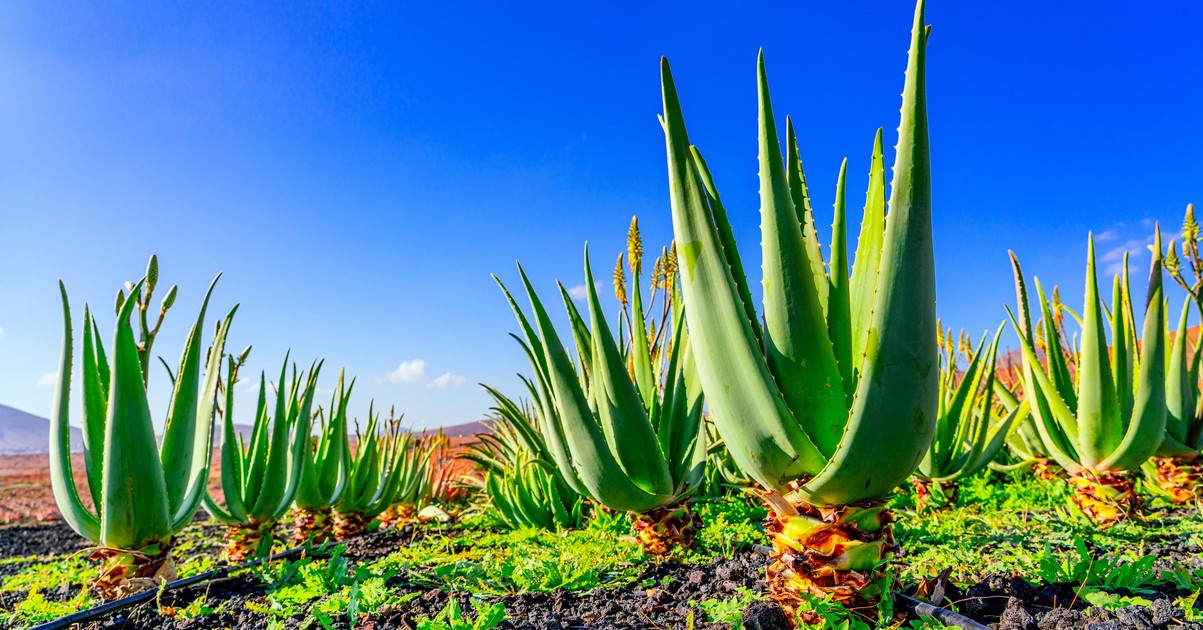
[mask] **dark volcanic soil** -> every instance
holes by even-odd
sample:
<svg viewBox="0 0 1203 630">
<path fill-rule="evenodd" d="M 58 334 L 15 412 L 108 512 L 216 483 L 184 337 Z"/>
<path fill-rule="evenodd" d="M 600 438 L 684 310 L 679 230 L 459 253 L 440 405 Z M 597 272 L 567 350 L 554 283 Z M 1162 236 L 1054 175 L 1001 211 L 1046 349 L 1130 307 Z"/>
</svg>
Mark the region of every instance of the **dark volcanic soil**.
<svg viewBox="0 0 1203 630">
<path fill-rule="evenodd" d="M 509 617 L 499 628 L 537 630 L 679 628 L 693 628 L 715 630 L 727 626 L 709 621 L 697 602 L 708 599 L 734 597 L 740 588 L 761 590 L 766 557 L 747 551 L 700 566 L 670 561 L 651 565 L 630 586 L 579 593 L 565 592 L 517 594 L 488 600 L 503 603 Z M 1151 606 L 1133 606 L 1114 611 L 1092 607 L 1080 597 L 1080 584 L 1033 584 L 1012 575 L 994 575 L 964 589 L 950 587 L 944 604 L 975 620 L 1002 630 L 1172 630 L 1203 629 L 1203 625 L 1184 621 L 1187 615 L 1172 603 L 1186 594 L 1164 584 L 1140 596 L 1154 601 Z M 200 630 L 223 628 L 265 628 L 272 626 L 293 629 L 316 627 L 313 619 L 302 615 L 280 620 L 247 610 L 247 603 L 265 604 L 265 587 L 251 572 L 164 595 L 164 607 L 184 607 L 207 593 L 210 604 L 224 602 L 226 611 L 186 620 L 162 614 L 153 603 L 108 616 L 84 626 L 96 630 L 154 628 Z M 450 593 L 411 583 L 403 572 L 391 579 L 389 586 L 418 596 L 394 608 L 381 608 L 369 617 L 361 617 L 355 627 L 368 629 L 415 628 L 417 617 L 435 617 L 454 596 L 466 613 L 472 611 L 469 593 Z M 62 522 L 52 525 L 0 528 L 0 558 L 69 553 L 84 548 L 87 543 Z M 423 534 L 410 528 L 371 534 L 347 542 L 343 556 L 352 566 L 384 556 Z M 1181 563 L 1193 569 L 1203 568 L 1198 548 L 1182 539 L 1154 537 L 1144 550 L 1156 556 L 1159 571 Z M 744 611 L 745 628 L 771 630 L 782 628 L 783 616 L 775 605 L 759 602 Z M 0 607 L 10 608 L 25 595 L 15 592 L 0 597 Z M 0 579 L 29 564 L 23 562 L 0 566 Z M 47 599 L 66 599 L 75 593 L 46 591 Z M 350 628 L 347 617 L 334 618 L 334 628 Z M 206 526 L 200 537 L 218 537 L 217 528 Z"/>
</svg>

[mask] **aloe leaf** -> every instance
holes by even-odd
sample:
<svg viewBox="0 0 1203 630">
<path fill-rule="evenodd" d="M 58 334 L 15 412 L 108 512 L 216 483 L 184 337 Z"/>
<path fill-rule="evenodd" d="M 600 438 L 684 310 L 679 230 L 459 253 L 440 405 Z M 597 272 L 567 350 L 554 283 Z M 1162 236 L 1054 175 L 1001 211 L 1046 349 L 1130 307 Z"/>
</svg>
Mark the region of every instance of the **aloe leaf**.
<svg viewBox="0 0 1203 630">
<path fill-rule="evenodd" d="M 178 530 L 191 522 L 200 506 L 201 499 L 205 496 L 211 463 L 214 428 L 222 359 L 229 329 L 239 306 L 235 305 L 227 314 L 220 326 L 209 349 L 209 355 L 205 370 L 205 377 L 198 402 L 197 417 L 207 425 L 205 429 L 197 432 L 193 446 L 193 457 L 186 491 L 178 507 L 173 514 L 173 529 Z"/>
<path fill-rule="evenodd" d="M 766 343 L 768 365 L 795 419 L 823 455 L 830 456 L 838 445 L 848 413 L 840 371 L 827 327 L 817 287 L 827 284 L 826 276 L 816 281 L 791 198 L 774 122 L 762 52 L 757 64 L 760 131 L 760 177 Z"/>
<path fill-rule="evenodd" d="M 73 333 L 71 325 L 69 303 L 65 285 L 59 282 L 63 310 L 64 336 L 54 402 L 50 425 L 49 455 L 51 486 L 58 508 L 71 528 L 89 541 L 99 542 L 101 525 L 98 515 L 89 511 L 82 501 L 77 490 L 72 469 L 70 445 L 69 404 L 73 355 Z M 101 503 L 95 501 L 98 510 Z"/>
<path fill-rule="evenodd" d="M 1086 292 L 1081 339 L 1081 352 L 1077 368 L 1078 392 L 1078 451 L 1082 464 L 1092 469 L 1118 446 L 1124 435 L 1124 425 L 1119 415 L 1115 385 L 1113 380 L 1100 305 L 1093 238 L 1088 239 Z"/>
<path fill-rule="evenodd" d="M 790 194 L 801 230 L 811 273 L 813 277 L 819 303 L 825 315 L 828 308 L 828 278 L 823 263 L 823 257 L 814 219 L 812 207 L 792 118 L 786 116 L 787 156 L 787 178 Z"/>
<path fill-rule="evenodd" d="M 847 159 L 843 159 L 838 179 L 833 223 L 830 268 L 830 286 L 827 311 L 827 328 L 838 366 L 845 394 L 845 410 L 849 406 L 855 389 L 854 368 L 854 349 L 852 344 L 849 275 L 846 238 L 846 181 Z"/>
<path fill-rule="evenodd" d="M 882 130 L 878 128 L 875 136 L 864 209 L 849 285 L 850 296 L 852 349 L 854 364 L 854 374 L 859 374 L 864 355 L 874 300 L 884 237 L 886 201 Z"/>
<path fill-rule="evenodd" d="M 1134 371 L 1132 365 L 1135 354 L 1127 343 L 1129 335 L 1125 304 L 1128 287 L 1126 281 L 1121 281 L 1121 275 L 1116 275 L 1113 284 L 1113 296 L 1112 303 L 1114 307 L 1110 316 L 1110 324 L 1112 332 L 1111 352 L 1113 380 L 1117 396 L 1117 412 L 1121 418 L 1129 418 L 1134 404 L 1133 391 Z M 1125 273 L 1122 278 L 1126 279 Z"/>
<path fill-rule="evenodd" d="M 759 345 L 763 346 L 763 333 L 761 329 L 755 305 L 752 299 L 747 278 L 744 269 L 726 212 L 706 162 L 700 151 L 695 146 L 690 146 L 689 150 L 701 184 L 704 190 L 720 245 L 721 251 L 728 266 L 754 337 Z"/>
<path fill-rule="evenodd" d="M 99 343 L 99 338 L 93 336 L 94 320 L 85 304 L 83 324 L 83 355 L 81 376 L 83 401 L 83 418 L 84 458 L 89 490 L 94 506 L 100 506 L 102 499 L 103 444 L 108 401 L 107 396 L 98 364 L 96 347 Z"/>
<path fill-rule="evenodd" d="M 234 388 L 236 377 L 236 363 L 232 356 L 228 361 L 224 405 L 222 413 L 222 425 L 220 439 L 221 477 L 223 496 L 226 506 L 224 511 L 230 518 L 233 523 L 245 523 L 247 518 L 247 509 L 243 499 L 244 491 L 243 479 L 245 468 L 245 464 L 233 420 L 234 408 Z M 205 500 L 206 509 L 213 501 L 206 491 Z"/>
<path fill-rule="evenodd" d="M 1189 297 L 1185 300 L 1179 320 L 1170 355 L 1166 384 L 1166 396 L 1168 412 L 1166 423 L 1166 434 L 1181 442 L 1186 442 L 1192 421 L 1194 423 L 1195 403 L 1190 371 L 1187 366 L 1187 344 L 1188 318 L 1192 303 Z"/>
<path fill-rule="evenodd" d="M 939 372 L 937 363 L 934 256 L 932 240 L 930 167 L 925 86 L 926 32 L 924 24 L 924 0 L 919 0 L 916 7 L 906 74 L 893 179 L 882 252 L 881 267 L 864 363 L 845 432 L 829 464 L 801 489 L 807 500 L 818 505 L 842 505 L 883 495 L 907 478 L 921 459 L 932 438 L 936 420 Z"/>
<path fill-rule="evenodd" d="M 1136 393 L 1133 414 L 1120 443 L 1098 466 L 1099 471 L 1128 471 L 1135 470 L 1153 455 L 1161 444 L 1165 433 L 1167 412 L 1165 338 L 1166 318 L 1162 282 L 1162 262 L 1159 251 L 1154 251 L 1149 280 L 1142 334 L 1142 344 Z"/>
<path fill-rule="evenodd" d="M 119 315 L 113 347 L 113 358 L 108 415 L 106 422 L 100 543 L 107 547 L 122 549 L 139 549 L 155 543 L 167 543 L 171 536 L 171 522 L 165 482 L 146 394 L 138 350 L 129 321 L 136 301 L 126 300 Z M 140 281 L 134 291 L 142 287 Z"/>
<path fill-rule="evenodd" d="M 167 489 L 169 506 L 173 515 L 183 506 L 184 500 L 202 471 L 207 475 L 208 454 L 212 447 L 212 418 L 197 418 L 200 395 L 200 375 L 202 356 L 202 340 L 206 311 L 219 275 L 211 284 L 206 294 L 196 321 L 190 331 L 178 366 L 160 452 L 160 458 Z M 143 363 L 144 370 L 149 363 Z"/>
<path fill-rule="evenodd" d="M 714 420 L 738 464 L 747 474 L 769 488 L 782 488 L 787 480 L 798 475 L 819 470 L 827 461 L 794 419 L 768 369 L 728 257 L 735 252 L 725 251 L 717 220 L 703 192 L 685 128 L 680 105 L 667 60 L 660 60 L 671 206 L 679 260 L 680 282 L 692 347 L 697 359 L 698 374 Z"/>
</svg>

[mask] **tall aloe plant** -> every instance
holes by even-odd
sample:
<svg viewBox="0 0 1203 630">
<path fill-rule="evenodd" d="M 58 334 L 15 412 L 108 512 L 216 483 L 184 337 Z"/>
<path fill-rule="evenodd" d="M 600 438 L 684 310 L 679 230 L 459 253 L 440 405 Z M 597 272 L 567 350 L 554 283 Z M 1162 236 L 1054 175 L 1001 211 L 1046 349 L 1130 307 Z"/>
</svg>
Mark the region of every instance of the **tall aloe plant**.
<svg viewBox="0 0 1203 630">
<path fill-rule="evenodd" d="M 249 443 L 244 443 L 234 424 L 234 391 L 239 369 L 246 357 L 246 352 L 237 359 L 228 359 L 221 437 L 221 481 L 224 506 L 206 492 L 204 499 L 205 509 L 217 520 L 227 526 L 225 557 L 230 563 L 237 563 L 249 556 L 267 555 L 273 540 L 272 529 L 291 506 L 301 480 L 305 452 L 310 438 L 312 405 L 321 363 L 316 363 L 298 376 L 295 365 L 288 381 L 288 359 L 286 355 L 276 386 L 274 413 L 267 404 L 267 378 L 261 373 L 258 391 L 258 400 Z"/>
<path fill-rule="evenodd" d="M 634 222 L 628 240 L 628 264 L 633 280 L 616 282 L 616 291 L 624 307 L 622 322 L 629 322 L 629 338 L 617 340 L 602 310 L 586 249 L 585 264 L 587 304 L 590 320 L 587 324 L 562 286 L 561 295 L 570 320 L 578 362 L 574 365 L 542 302 L 519 264 L 519 271 L 534 315 L 534 327 L 503 284 L 498 281 L 517 318 L 524 335 L 517 337 L 531 361 L 543 437 L 553 461 L 572 490 L 611 509 L 634 513 L 635 533 L 647 552 L 660 555 L 691 542 L 701 523 L 685 501 L 701 484 L 706 458 L 701 392 L 694 381 L 690 343 L 680 319 L 680 306 L 672 307 L 675 280 L 658 277 L 671 322 L 650 333 L 641 291 L 642 247 Z M 621 257 L 616 275 L 625 276 Z"/>
<path fill-rule="evenodd" d="M 347 408 L 355 382 L 345 383 L 345 371 L 340 371 L 337 387 L 332 396 L 328 411 L 318 410 L 319 428 L 317 436 L 311 437 L 302 458 L 300 483 L 294 500 L 294 530 L 291 541 L 297 545 L 309 541 L 320 544 L 328 540 L 333 532 L 332 511 L 346 487 L 351 465 L 351 455 L 348 437 Z"/>
<path fill-rule="evenodd" d="M 174 580 L 175 570 L 171 552 L 175 534 L 190 523 L 200 504 L 210 464 L 212 427 L 218 379 L 227 333 L 237 306 L 221 321 L 206 355 L 202 340 L 206 312 L 217 278 L 209 287 L 196 320 L 189 333 L 176 372 L 170 374 L 173 386 L 161 445 L 157 445 L 146 388 L 150 370 L 149 351 L 165 315 L 174 302 L 177 289 L 173 285 L 159 307 L 158 321 L 151 329 L 147 316 L 158 279 L 158 260 L 152 256 L 145 278 L 118 294 L 116 330 L 111 364 L 106 354 L 95 319 L 86 306 L 83 318 L 81 383 L 86 472 L 92 508 L 80 498 L 72 472 L 69 439 L 69 400 L 72 378 L 74 336 L 66 287 L 60 282 L 64 324 L 64 338 L 54 408 L 51 419 L 49 452 L 51 484 L 56 501 L 66 521 L 76 532 L 99 547 L 91 556 L 104 564 L 93 586 L 107 599 L 159 586 L 160 582 Z M 142 336 L 136 340 L 130 320 L 137 317 Z"/>
<path fill-rule="evenodd" d="M 1027 404 L 1023 403 L 1010 407 L 999 417 L 995 386 L 997 351 L 1003 327 L 999 326 L 989 346 L 985 348 L 985 338 L 971 351 L 967 337 L 955 341 L 948 330 L 940 343 L 941 372 L 938 417 L 934 439 L 915 474 L 917 504 L 920 510 L 930 505 L 943 506 L 955 500 L 956 480 L 980 473 L 996 458 L 1004 446 L 1013 426 L 1027 417 Z M 968 359 L 963 373 L 957 370 L 958 354 Z"/>
<path fill-rule="evenodd" d="M 1019 310 L 1018 317 L 1007 311 L 1020 335 L 1023 353 L 1024 387 L 1044 449 L 1070 475 L 1075 505 L 1085 516 L 1106 527 L 1138 507 L 1130 473 L 1136 470 L 1160 448 L 1166 426 L 1167 406 L 1167 383 L 1165 347 L 1165 309 L 1163 299 L 1161 245 L 1158 232 L 1149 278 L 1142 334 L 1138 345 L 1127 273 L 1113 279 L 1113 301 L 1109 312 L 1112 345 L 1109 353 L 1104 323 L 1106 308 L 1099 293 L 1093 238 L 1088 239 L 1085 302 L 1081 320 L 1081 339 L 1071 358 L 1076 369 L 1071 371 L 1063 353 L 1056 350 L 1067 346 L 1038 279 L 1036 285 L 1047 350 L 1042 363 L 1037 351 L 1025 280 L 1017 257 L 1011 253 Z"/>
<path fill-rule="evenodd" d="M 795 610 L 807 593 L 831 594 L 843 603 L 879 597 L 885 584 L 883 565 L 894 550 L 883 496 L 912 474 L 930 443 L 937 417 L 938 371 L 925 75 L 926 37 L 923 0 L 915 8 L 888 216 L 880 136 L 875 144 L 861 234 L 850 277 L 845 231 L 845 167 L 838 178 L 830 262 L 824 266 L 793 128 L 787 118 L 787 154 L 783 159 L 762 56 L 758 62 L 760 196 L 764 276 L 764 323 L 761 327 L 722 201 L 700 152 L 690 145 L 675 85 L 666 60 L 661 65 L 670 193 L 686 318 L 702 386 L 715 424 L 740 468 L 760 484 L 772 510 L 767 528 L 775 542 L 769 577 L 769 594 L 789 610 Z"/>
</svg>

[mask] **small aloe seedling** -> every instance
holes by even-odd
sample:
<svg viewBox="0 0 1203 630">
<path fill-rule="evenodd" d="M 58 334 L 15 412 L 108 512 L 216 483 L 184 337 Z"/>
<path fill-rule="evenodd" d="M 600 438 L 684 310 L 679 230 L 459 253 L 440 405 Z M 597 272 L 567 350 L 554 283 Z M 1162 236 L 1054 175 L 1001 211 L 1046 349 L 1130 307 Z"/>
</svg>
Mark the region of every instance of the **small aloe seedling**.
<svg viewBox="0 0 1203 630">
<path fill-rule="evenodd" d="M 217 279 L 211 284 L 187 339 L 177 369 L 172 373 L 173 387 L 161 445 L 157 444 L 146 388 L 149 378 L 149 349 L 163 319 L 175 300 L 176 290 L 173 286 L 160 306 L 158 323 L 151 329 L 145 313 L 158 280 L 158 259 L 152 256 L 145 278 L 126 287 L 131 297 L 118 293 L 116 330 L 111 364 L 105 352 L 96 322 L 86 305 L 82 325 L 82 365 L 80 375 L 86 474 L 92 507 L 87 506 L 77 492 L 71 465 L 69 438 L 69 401 L 72 379 L 74 336 L 66 287 L 60 282 L 64 322 L 64 340 L 50 430 L 50 476 L 55 499 L 67 523 L 82 536 L 97 545 L 91 557 L 105 563 L 93 586 L 108 599 L 152 588 L 176 576 L 171 553 L 174 535 L 190 523 L 201 503 L 210 463 L 212 427 L 217 387 L 227 333 L 237 306 L 219 323 L 206 358 L 202 337 L 207 306 Z M 137 316 L 142 333 L 141 343 L 136 341 L 130 319 Z"/>
<path fill-rule="evenodd" d="M 399 422 L 390 420 L 387 429 L 382 432 L 378 429 L 380 416 L 370 408 L 366 430 L 360 433 L 357 426 L 355 451 L 349 461 L 349 472 L 346 486 L 335 504 L 333 530 L 335 539 L 341 541 L 364 533 L 374 519 L 392 505 L 397 496 L 410 490 L 404 483 L 417 483 L 414 469 L 426 461 L 410 457 L 412 436 L 400 429 Z"/>
<path fill-rule="evenodd" d="M 272 528 L 291 506 L 301 478 L 305 452 L 310 438 L 312 404 L 321 363 L 317 363 L 298 376 L 295 364 L 288 382 L 288 356 L 284 361 L 276 387 L 274 413 L 268 406 L 266 376 L 261 374 L 253 426 L 249 443 L 244 443 L 234 424 L 234 387 L 238 380 L 238 372 L 249 351 L 228 360 L 221 437 L 221 480 L 224 506 L 206 492 L 204 499 L 205 509 L 217 520 L 227 526 L 225 557 L 231 563 L 237 563 L 251 556 L 259 557 L 268 554 L 273 539 Z"/>
</svg>

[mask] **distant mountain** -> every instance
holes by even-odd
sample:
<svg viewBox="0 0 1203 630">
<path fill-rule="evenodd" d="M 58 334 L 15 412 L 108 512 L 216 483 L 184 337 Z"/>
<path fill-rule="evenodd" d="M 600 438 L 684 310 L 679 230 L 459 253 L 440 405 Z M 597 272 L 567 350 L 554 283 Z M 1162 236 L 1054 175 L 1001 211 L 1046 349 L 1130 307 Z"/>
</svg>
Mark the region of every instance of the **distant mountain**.
<svg viewBox="0 0 1203 630">
<path fill-rule="evenodd" d="M 468 437 L 490 432 L 490 429 L 485 425 L 483 421 L 476 421 L 451 426 L 441 427 L 443 434 L 447 437 Z M 426 437 L 437 433 L 441 428 L 432 428 L 416 433 L 420 437 Z"/>
<path fill-rule="evenodd" d="M 5 405 L 0 405 L 0 455 L 39 453 L 47 453 L 49 446 L 49 420 Z M 83 447 L 82 431 L 75 427 L 70 427 L 70 442 L 72 451 L 82 451 Z"/>
</svg>

